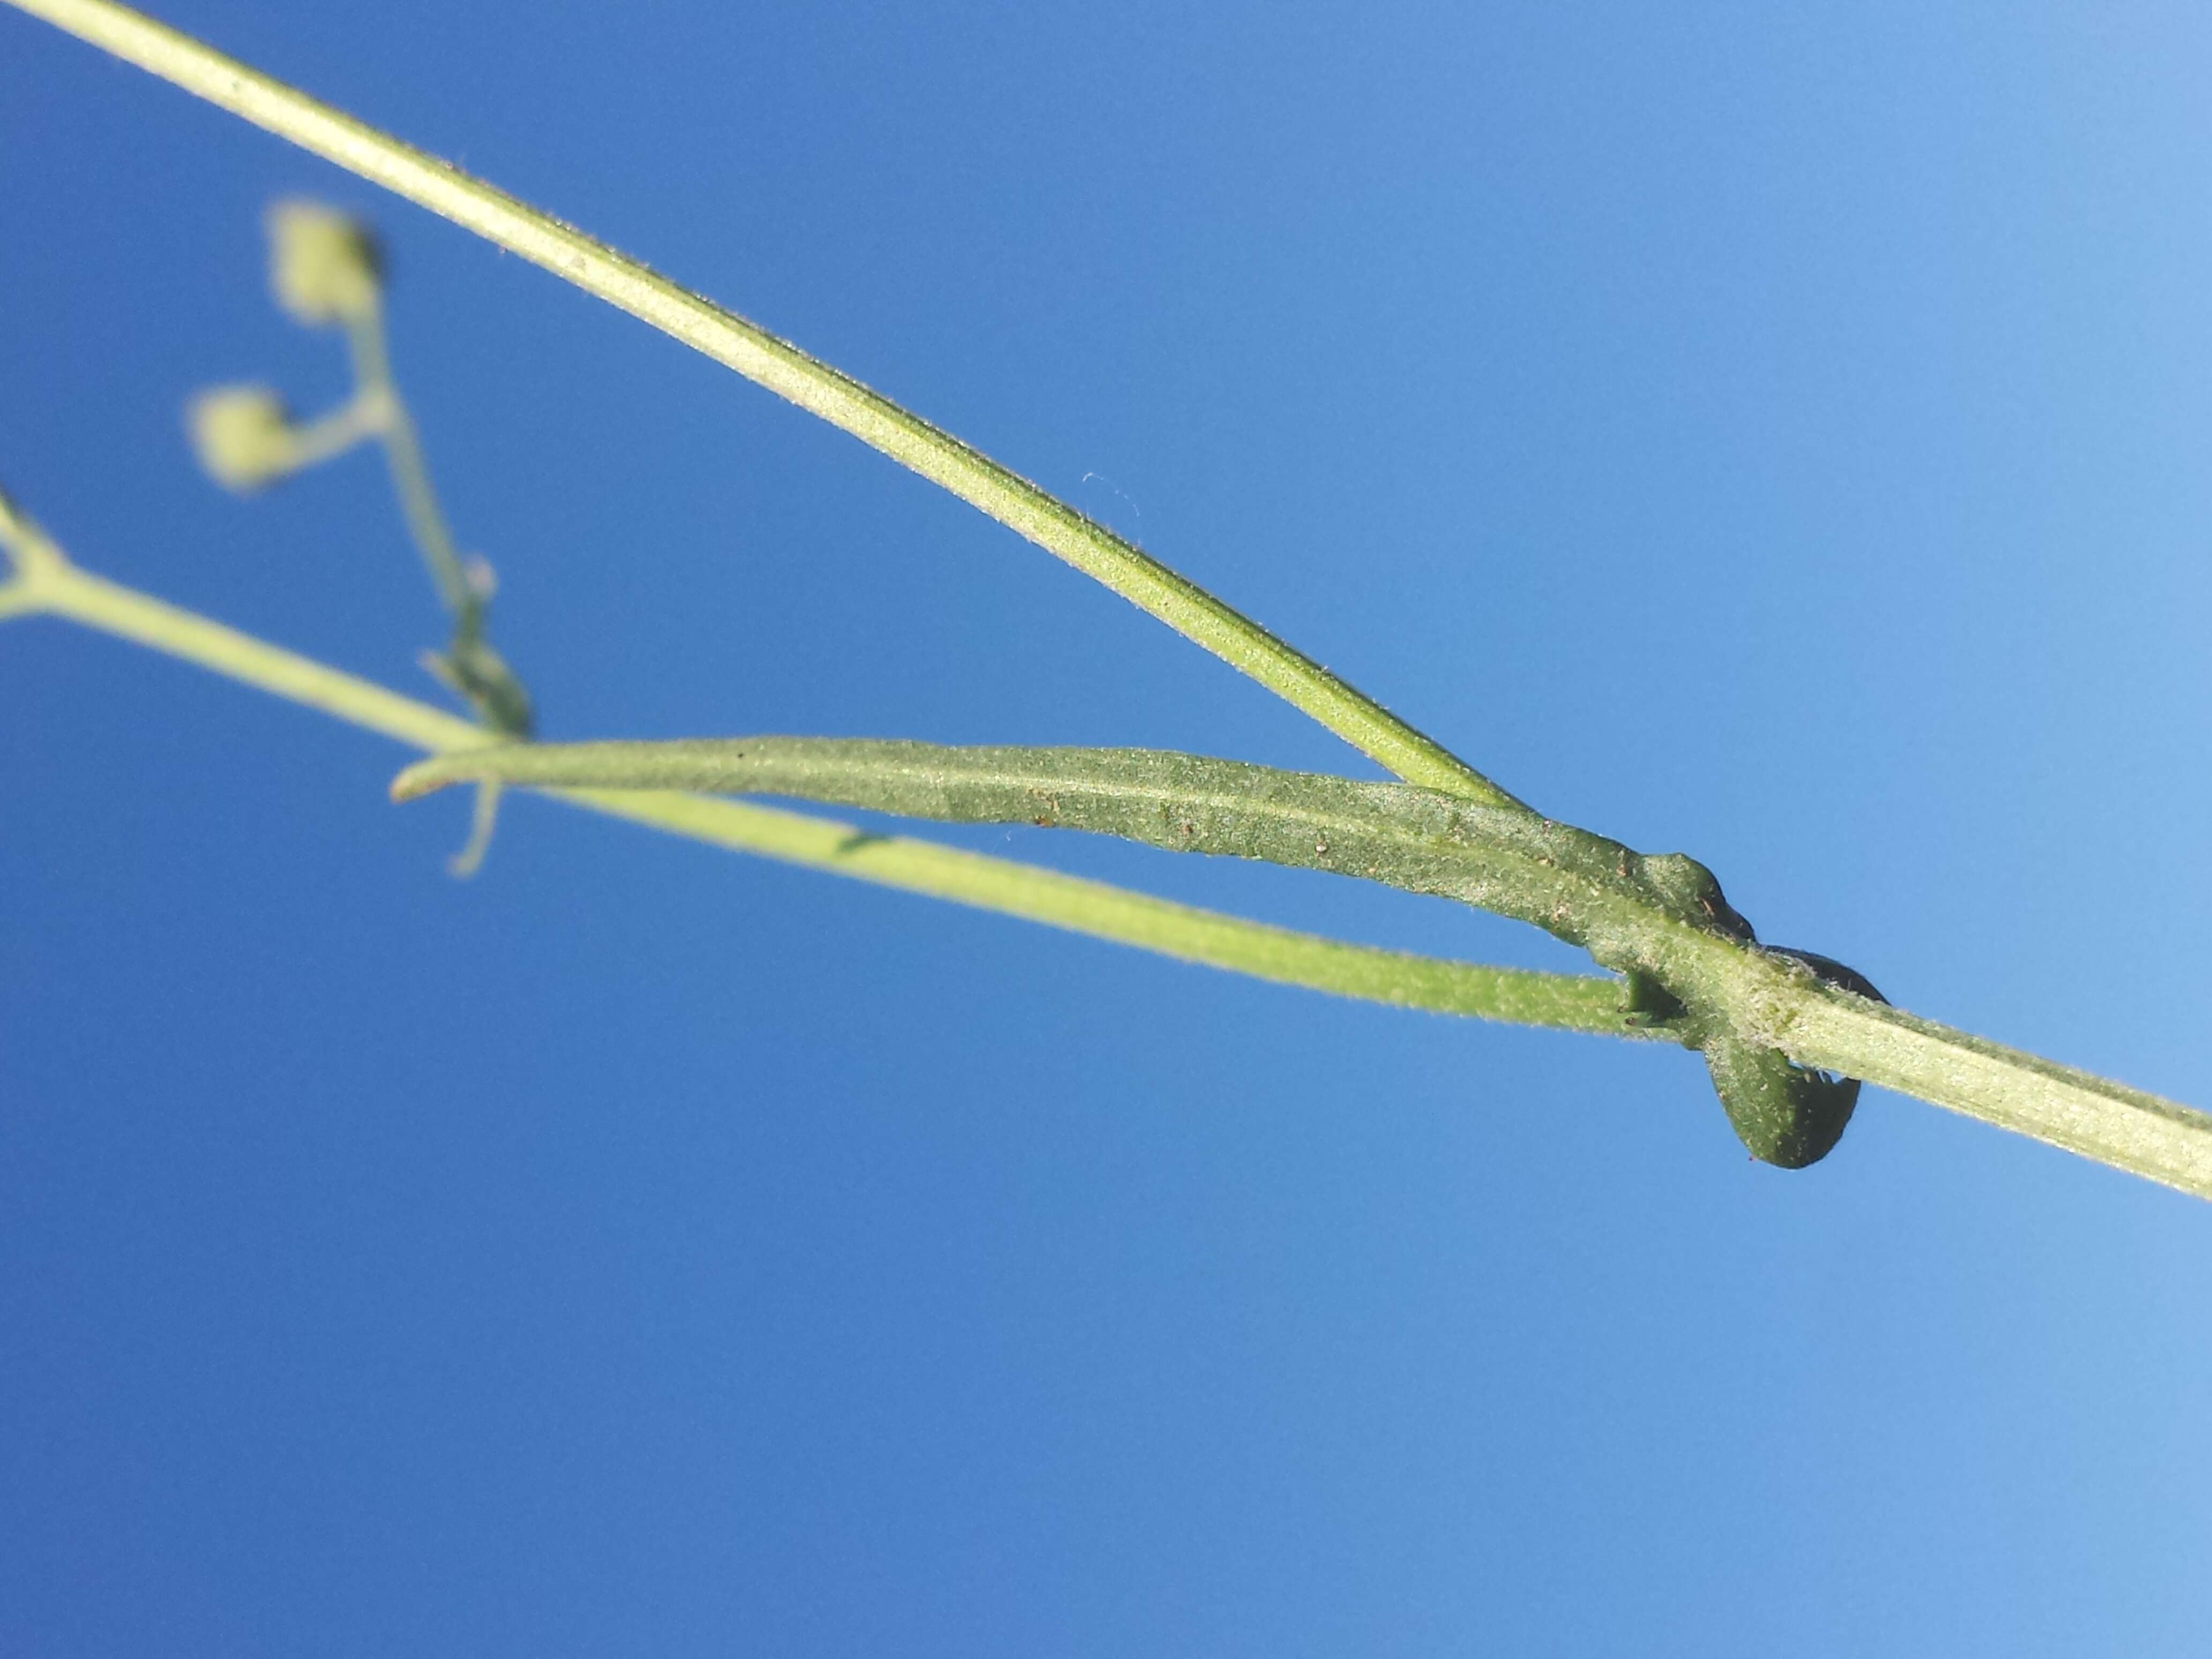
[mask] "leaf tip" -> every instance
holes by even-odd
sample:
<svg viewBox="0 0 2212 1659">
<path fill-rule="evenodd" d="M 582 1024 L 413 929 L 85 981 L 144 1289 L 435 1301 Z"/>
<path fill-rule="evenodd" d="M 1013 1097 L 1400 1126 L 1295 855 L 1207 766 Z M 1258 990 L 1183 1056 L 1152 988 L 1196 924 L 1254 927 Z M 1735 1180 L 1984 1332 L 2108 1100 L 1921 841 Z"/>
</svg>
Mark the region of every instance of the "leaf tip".
<svg viewBox="0 0 2212 1659">
<path fill-rule="evenodd" d="M 390 799 L 394 802 L 402 804 L 416 799 L 460 781 L 460 778 L 449 769 L 450 764 L 444 757 L 433 757 L 406 767 L 392 781 L 389 787 Z"/>
</svg>

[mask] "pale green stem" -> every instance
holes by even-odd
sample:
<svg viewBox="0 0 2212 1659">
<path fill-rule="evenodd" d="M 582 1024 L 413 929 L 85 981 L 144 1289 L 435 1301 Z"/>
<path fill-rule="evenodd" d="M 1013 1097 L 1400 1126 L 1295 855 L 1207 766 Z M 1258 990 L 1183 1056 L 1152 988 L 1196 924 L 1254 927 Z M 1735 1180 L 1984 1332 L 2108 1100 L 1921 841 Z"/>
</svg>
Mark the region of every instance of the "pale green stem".
<svg viewBox="0 0 2212 1659">
<path fill-rule="evenodd" d="M 1516 971 L 1382 951 L 1282 930 L 1012 862 L 901 837 L 870 836 L 817 817 L 669 791 L 547 789 L 555 799 L 713 844 L 961 903 L 1266 979 L 1389 1004 L 1632 1038 L 1663 1036 L 1628 1024 L 1615 981 Z M 1685 927 L 1672 935 L 1669 972 L 1722 988 L 1745 1040 L 1771 1044 L 1800 1064 L 1853 1075 L 2202 1197 L 2212 1197 L 2212 1118 L 2175 1103 L 1817 984 L 1787 963 Z M 428 751 L 449 752 L 484 745 L 489 735 L 474 724 L 76 568 L 0 497 L 0 541 L 12 551 L 16 575 L 0 586 L 0 615 L 47 611 L 151 647 Z"/>
<path fill-rule="evenodd" d="M 392 787 L 399 800 L 465 780 L 560 787 L 653 788 L 787 796 L 950 823 L 1027 823 L 1119 836 L 1169 850 L 1244 858 L 1336 873 L 1469 903 L 1540 927 L 1594 952 L 1604 966 L 1626 971 L 1651 966 L 1650 930 L 1693 926 L 1750 934 L 1704 867 L 1678 854 L 1651 858 L 1589 832 L 1412 786 L 1358 781 L 1179 752 L 1132 749 L 940 745 L 906 740 L 764 736 L 737 738 L 497 745 L 436 757 L 406 769 Z"/>
<path fill-rule="evenodd" d="M 945 748 L 911 743 L 773 738 L 633 744 L 501 746 L 441 757 L 410 769 L 394 787 L 403 797 L 446 782 L 493 778 L 522 783 L 627 782 L 788 793 L 940 818 L 1030 821 L 1098 830 L 1162 845 L 1331 870 L 1466 900 L 1537 924 L 1587 945 L 1605 964 L 1648 972 L 1748 1047 L 1778 1049 L 1796 1064 L 1875 1082 L 2202 1196 L 2212 1197 L 2212 1117 L 2167 1100 L 1960 1032 L 1820 982 L 1802 964 L 1693 921 L 1705 897 L 1680 879 L 1684 860 L 1644 858 L 1603 838 L 1400 786 L 1369 784 L 1159 751 Z"/>
<path fill-rule="evenodd" d="M 864 441 L 1065 561 L 1254 678 L 1406 781 L 1510 810 L 1522 804 L 1438 744 L 1297 650 L 1142 550 L 1003 465 L 800 349 L 497 188 L 112 0 L 7 0 L 9 3 L 456 223 L 623 310 Z"/>
<path fill-rule="evenodd" d="M 355 395 L 343 408 L 298 434 L 303 449 L 317 440 L 319 428 L 328 427 L 333 453 L 348 427 L 379 437 L 405 525 L 441 601 L 453 619 L 453 643 L 447 656 L 427 653 L 424 665 L 475 706 L 484 724 L 507 738 L 528 737 L 532 728 L 528 696 L 503 660 L 483 647 L 487 598 L 465 568 L 434 489 L 418 432 L 391 370 L 380 301 L 373 299 L 366 309 L 347 316 L 345 325 L 356 384 Z M 495 831 L 501 788 L 493 781 L 477 788 L 467 842 L 447 865 L 456 878 L 469 879 L 480 870 Z"/>
<path fill-rule="evenodd" d="M 481 783 L 474 794 L 469 836 L 462 848 L 447 860 L 448 872 L 457 878 L 468 879 L 480 871 L 495 831 L 503 787 L 495 781 Z"/>
<path fill-rule="evenodd" d="M 552 789 L 540 792 L 572 805 L 720 847 L 937 898 L 1269 981 L 1380 1003 L 1536 1026 L 1639 1039 L 1664 1036 L 1632 1026 L 1621 1010 L 1621 986 L 1611 980 L 1503 969 L 1383 950 L 1272 927 L 1014 862 L 905 837 L 873 836 L 834 820 L 679 793 Z M 0 615 L 50 613 L 156 650 L 424 750 L 441 753 L 494 741 L 493 735 L 470 721 L 81 569 L 0 497 L 0 545 L 12 552 L 16 574 L 0 585 Z"/>
<path fill-rule="evenodd" d="M 360 402 L 376 410 L 381 417 L 374 429 L 381 439 L 402 515 L 439 596 L 463 633 L 472 637 L 480 631 L 482 601 L 470 581 L 432 484 L 416 429 L 392 375 L 380 304 L 348 320 L 346 330 Z"/>
<path fill-rule="evenodd" d="M 289 461 L 295 469 L 313 466 L 349 452 L 365 439 L 382 435 L 391 418 L 391 404 L 383 397 L 359 392 L 344 404 L 313 421 L 295 424 L 290 430 Z"/>
<path fill-rule="evenodd" d="M 489 185 L 110 0 L 8 0 L 11 3 L 459 224 L 623 309 L 878 448 L 1084 571 L 1267 686 L 1408 781 L 1508 809 L 1521 805 L 1436 744 L 1297 652 L 1124 540 L 922 419 L 773 335 Z M 1712 936 L 1682 928 L 1686 954 L 1671 968 L 1679 976 L 1751 975 L 1728 990 L 1744 1040 L 1767 1042 L 1799 1061 L 1887 1085 L 2193 1193 L 2212 1197 L 2212 1120 L 2191 1109 L 1809 982 L 1805 975 Z M 341 690 L 326 670 L 80 572 L 58 581 L 26 566 L 0 595 L 0 615 L 52 609 L 354 718 L 377 699 L 456 729 L 428 749 L 482 740 L 477 729 L 360 681 Z M 836 825 L 693 797 L 569 793 L 567 797 L 619 815 L 824 868 L 843 868 L 844 853 L 803 839 L 841 833 Z M 852 869 L 849 872 L 1266 974 L 1268 968 L 1156 944 L 1144 920 L 1124 913 L 1097 927 L 1092 901 L 1054 887 L 1065 914 L 1018 890 L 1021 883 L 1069 884 L 1040 871 L 986 878 L 992 898 L 972 896 L 946 865 L 927 870 Z M 1270 964 L 1282 959 L 1250 943 L 1249 925 L 1210 916 Z M 1097 888 L 1096 902 L 1182 910 Z M 918 856 L 972 860 L 924 843 L 892 842 Z M 770 833 L 770 819 L 806 826 L 781 834 Z M 1302 939 L 1329 954 L 1358 948 Z"/>
</svg>

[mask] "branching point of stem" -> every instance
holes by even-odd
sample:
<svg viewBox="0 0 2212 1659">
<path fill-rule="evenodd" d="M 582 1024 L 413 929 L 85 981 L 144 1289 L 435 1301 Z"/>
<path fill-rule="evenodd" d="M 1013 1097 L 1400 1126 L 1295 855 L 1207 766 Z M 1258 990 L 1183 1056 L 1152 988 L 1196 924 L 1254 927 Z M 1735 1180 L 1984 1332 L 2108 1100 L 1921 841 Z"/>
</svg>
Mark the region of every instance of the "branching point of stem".
<svg viewBox="0 0 2212 1659">
<path fill-rule="evenodd" d="M 1005 915 L 1189 962 L 1290 985 L 1408 1008 L 1634 1040 L 1665 1040 L 1665 1035 L 1638 1028 L 1624 1014 L 1616 980 L 1534 972 L 1425 957 L 1297 933 L 1018 863 L 906 837 L 864 835 L 848 823 L 684 793 L 552 789 L 542 792 L 567 804 L 717 847 Z M 33 556 L 42 557 L 36 607 L 434 754 L 464 750 L 495 740 L 481 726 L 93 574 L 70 562 L 40 533 Z M 19 518 L 11 546 L 20 558 L 28 521 Z"/>
<path fill-rule="evenodd" d="M 1917 1018 L 1848 988 L 1848 976 L 1794 954 L 1762 949 L 1729 927 L 1699 927 L 1693 919 L 1718 892 L 1683 884 L 1689 860 L 1650 859 L 1565 825 L 1542 824 L 1401 786 L 1359 783 L 1158 751 L 950 748 L 866 740 L 767 738 L 656 743 L 503 745 L 418 762 L 394 781 L 394 797 L 409 799 L 445 784 L 492 778 L 524 785 L 703 788 L 797 796 L 954 821 L 1033 821 L 1122 836 L 1158 846 L 1328 869 L 1473 902 L 1552 929 L 1587 946 L 1607 966 L 1645 972 L 1688 1003 L 1692 1021 L 1669 1034 L 1701 1047 L 1740 1133 L 1780 1164 L 1810 1162 L 1833 1143 L 1851 1104 L 1821 1073 L 1872 1081 L 2204 1197 L 2212 1197 L 2212 1119 L 2190 1108 Z M 1787 1095 L 1811 1109 L 1762 1123 L 1744 1119 Z"/>
<path fill-rule="evenodd" d="M 4 555 L 8 574 L 0 582 L 0 619 L 43 611 L 51 608 L 51 596 L 58 584 L 73 571 L 64 552 L 14 501 L 4 490 L 0 490 L 0 555 Z"/>
<path fill-rule="evenodd" d="M 1273 635 L 1076 509 L 830 366 L 540 210 L 112 0 L 10 0 L 7 2 L 457 223 L 605 300 L 877 448 L 1100 581 L 1272 690 L 1408 781 L 1512 814 L 1534 815 L 1465 763 Z M 561 799 L 684 835 L 1274 978 L 1404 1004 L 1632 1036 L 1613 981 L 1525 975 L 1409 957 L 1296 935 L 930 844 L 863 836 L 818 819 L 665 791 L 560 790 Z M 1662 983 L 1724 981 L 1741 1042 L 1767 1044 L 1800 1065 L 1860 1076 L 2197 1194 L 2212 1198 L 2212 1119 L 2193 1109 L 1958 1032 L 1823 984 L 1801 963 L 1680 927 Z M 70 617 L 435 751 L 484 742 L 483 729 L 70 567 L 29 522 L 0 503 L 0 527 L 15 572 L 0 587 L 0 617 L 38 610 Z"/>
<path fill-rule="evenodd" d="M 1527 807 L 1439 744 L 1187 578 L 1012 470 L 797 346 L 498 188 L 113 0 L 9 0 L 6 2 L 441 216 L 613 305 L 866 443 L 1096 580 L 1259 683 L 1406 781 L 1510 811 Z"/>
</svg>

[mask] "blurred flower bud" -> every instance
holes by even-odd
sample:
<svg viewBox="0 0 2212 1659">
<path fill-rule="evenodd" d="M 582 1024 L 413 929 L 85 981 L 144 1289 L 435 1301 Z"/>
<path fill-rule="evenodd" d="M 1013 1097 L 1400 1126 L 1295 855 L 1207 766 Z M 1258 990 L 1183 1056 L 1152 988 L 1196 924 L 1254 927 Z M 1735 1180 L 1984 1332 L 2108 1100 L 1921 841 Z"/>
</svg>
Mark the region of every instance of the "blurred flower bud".
<svg viewBox="0 0 2212 1659">
<path fill-rule="evenodd" d="M 198 394 L 187 406 L 186 428 L 191 444 L 204 469 L 220 484 L 240 494 L 249 493 L 295 470 L 297 445 L 283 402 L 265 386 L 230 386 L 213 388 Z"/>
<path fill-rule="evenodd" d="M 274 203 L 264 217 L 270 244 L 272 289 L 280 306 L 297 321 L 311 325 L 359 320 L 374 314 L 381 283 L 381 258 L 373 236 L 361 222 L 318 203 L 297 198 Z"/>
</svg>

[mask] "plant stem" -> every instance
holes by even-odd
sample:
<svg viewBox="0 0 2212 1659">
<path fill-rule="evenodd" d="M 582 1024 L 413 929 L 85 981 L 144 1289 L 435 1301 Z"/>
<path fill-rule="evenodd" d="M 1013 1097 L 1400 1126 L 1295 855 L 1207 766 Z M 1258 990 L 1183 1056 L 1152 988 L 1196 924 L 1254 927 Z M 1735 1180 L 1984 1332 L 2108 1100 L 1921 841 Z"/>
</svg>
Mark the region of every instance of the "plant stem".
<svg viewBox="0 0 2212 1659">
<path fill-rule="evenodd" d="M 1650 860 L 1619 842 L 1574 828 L 1403 784 L 1369 782 L 1179 752 L 1138 749 L 943 745 L 902 740 L 769 736 L 665 741 L 501 744 L 438 756 L 406 769 L 392 787 L 399 800 L 463 781 L 574 787 L 670 788 L 726 794 L 785 796 L 945 822 L 1036 824 L 1114 836 L 1172 851 L 1243 858 L 1326 872 L 1455 900 L 1534 925 L 1593 951 L 1603 966 L 1624 971 L 1653 967 L 1652 931 L 1696 926 L 1748 939 L 1749 931 L 1703 867 L 1678 854 Z"/>
<path fill-rule="evenodd" d="M 441 216 L 615 305 L 874 447 L 1093 577 L 1279 695 L 1407 781 L 1509 812 L 1529 810 L 1428 738 L 1157 560 L 1009 470 L 804 351 L 512 197 L 111 0 L 7 0 L 11 3 Z M 1285 981 L 1417 1006 L 1632 1036 L 1609 981 L 1528 975 L 1412 957 L 1297 935 L 1025 867 L 766 809 L 660 792 L 560 791 L 562 799 L 696 837 Z M 2191 1109 L 1832 989 L 1780 959 L 1691 927 L 1668 936 L 1666 983 L 1711 984 L 1743 1042 L 1768 1044 L 1800 1065 L 1849 1073 L 2194 1194 L 2212 1198 L 2212 1119 Z M 484 734 L 465 722 L 48 558 L 17 537 L 15 580 L 0 586 L 0 617 L 46 610 L 163 650 L 433 750 L 482 743 Z"/>
<path fill-rule="evenodd" d="M 489 599 L 489 567 L 480 563 L 474 573 L 465 564 L 432 483 L 418 430 L 392 374 L 380 299 L 345 323 L 356 389 L 349 408 L 362 411 L 380 443 L 404 522 L 453 627 L 447 650 L 426 656 L 425 665 L 474 708 L 483 724 L 505 738 L 528 738 L 535 730 L 535 716 L 529 694 L 514 672 L 485 638 Z M 474 874 L 488 848 L 496 820 L 498 790 L 489 787 L 480 793 L 469 842 L 448 866 L 456 877 Z"/>
<path fill-rule="evenodd" d="M 1380 950 L 1284 930 L 1016 863 L 902 837 L 873 836 L 831 820 L 673 791 L 550 788 L 542 793 L 592 811 L 735 850 L 960 903 L 1268 980 L 1396 1006 L 1622 1037 L 1668 1037 L 1629 1024 L 1617 981 L 1505 969 Z M 1670 973 L 1723 980 L 1743 1040 L 1777 1047 L 1800 1065 L 1845 1073 L 2201 1197 L 2212 1198 L 2212 1118 L 2187 1107 L 1821 985 L 1782 960 L 1683 927 Z M 13 553 L 16 575 L 0 586 L 0 617 L 48 612 L 131 641 L 435 754 L 483 746 L 490 735 L 472 723 L 81 569 L 0 497 L 0 544 Z"/>
<path fill-rule="evenodd" d="M 1036 867 L 903 837 L 872 836 L 835 820 L 670 791 L 548 790 L 541 792 L 576 806 L 726 848 L 955 902 L 1273 981 L 1389 1005 L 1629 1039 L 1663 1036 L 1629 1024 L 1617 981 L 1497 968 L 1341 942 L 1163 900 Z M 428 752 L 447 752 L 496 740 L 474 723 L 88 572 L 66 560 L 51 541 L 0 501 L 0 544 L 13 551 L 17 574 L 0 586 L 0 617 L 47 613 L 131 641 Z"/>
<path fill-rule="evenodd" d="M 480 632 L 481 602 L 470 582 L 433 487 L 416 427 L 392 375 L 380 303 L 363 316 L 348 320 L 345 331 L 356 384 L 356 399 L 380 416 L 374 429 L 381 441 L 403 519 L 443 605 L 465 634 Z"/>
<path fill-rule="evenodd" d="M 345 453 L 364 440 L 381 436 L 391 417 L 388 405 L 381 398 L 356 395 L 339 407 L 313 420 L 296 424 L 292 428 L 293 447 L 289 458 L 295 469 L 316 465 Z"/>
<path fill-rule="evenodd" d="M 1705 903 L 1724 900 L 1676 885 L 1687 860 L 1646 857 L 1588 832 L 1464 803 L 1414 788 L 1293 773 L 1200 757 L 1146 750 L 963 748 L 872 740 L 766 738 L 475 748 L 416 764 L 393 786 L 402 799 L 447 783 L 491 779 L 521 784 L 670 786 L 797 796 L 951 821 L 1031 821 L 1111 834 L 1160 846 L 1333 871 L 1466 902 L 1535 924 L 1588 948 L 1605 967 L 1650 973 L 1709 1024 L 1688 1033 L 1710 1053 L 1714 1022 L 1743 1046 L 1778 1049 L 1796 1064 L 1875 1082 L 2203 1196 L 2212 1196 L 2212 1119 L 2184 1106 L 1937 1024 L 1819 981 L 1802 964 L 1697 920 Z"/>
<path fill-rule="evenodd" d="M 9 3 L 466 228 L 635 316 L 876 448 L 1093 578 L 1253 678 L 1406 781 L 1509 810 L 1522 804 L 1429 738 L 1284 641 L 1118 535 L 929 422 L 770 332 L 506 192 L 112 0 L 7 0 Z"/>
</svg>

